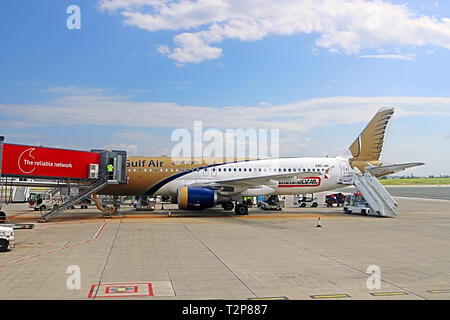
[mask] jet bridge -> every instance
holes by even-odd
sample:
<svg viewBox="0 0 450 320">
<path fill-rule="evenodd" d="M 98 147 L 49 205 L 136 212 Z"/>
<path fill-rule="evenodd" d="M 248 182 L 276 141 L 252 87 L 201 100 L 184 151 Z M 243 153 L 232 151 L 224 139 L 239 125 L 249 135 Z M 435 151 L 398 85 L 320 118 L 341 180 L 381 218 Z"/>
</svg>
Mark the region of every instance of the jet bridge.
<svg viewBox="0 0 450 320">
<path fill-rule="evenodd" d="M 67 188 L 67 196 L 62 204 L 53 207 L 51 211 L 41 217 L 40 222 L 45 222 L 62 213 L 70 207 L 104 188 L 107 184 L 127 184 L 126 169 L 126 151 L 110 150 L 93 150 L 89 152 L 83 151 L 22 145 L 4 144 L 4 137 L 0 136 L 0 193 L 7 189 L 6 186 L 33 186 L 37 185 L 55 187 L 62 189 Z M 78 188 L 78 193 L 69 192 L 71 188 Z M 113 169 L 110 173 L 107 169 L 107 165 L 112 165 Z M 0 209 L 3 194 L 0 194 Z"/>
<path fill-rule="evenodd" d="M 381 183 L 373 176 L 367 172 L 363 174 L 350 173 L 345 175 L 342 180 L 343 183 L 348 185 L 353 184 L 362 195 L 367 202 L 370 208 L 372 209 L 370 215 L 385 217 L 394 217 L 398 215 L 398 205 L 393 199 Z"/>
</svg>

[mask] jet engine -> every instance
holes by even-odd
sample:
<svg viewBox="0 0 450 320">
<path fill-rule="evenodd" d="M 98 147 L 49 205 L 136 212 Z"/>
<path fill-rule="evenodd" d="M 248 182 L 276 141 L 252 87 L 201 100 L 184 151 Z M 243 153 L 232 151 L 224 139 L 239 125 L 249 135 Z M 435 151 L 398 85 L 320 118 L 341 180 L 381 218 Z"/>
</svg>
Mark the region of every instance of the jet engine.
<svg viewBox="0 0 450 320">
<path fill-rule="evenodd" d="M 217 200 L 218 196 L 216 191 L 212 189 L 207 188 L 195 187 L 179 187 L 177 194 L 178 205 L 180 209 L 187 210 L 201 210 L 213 207 L 217 204 Z"/>
</svg>

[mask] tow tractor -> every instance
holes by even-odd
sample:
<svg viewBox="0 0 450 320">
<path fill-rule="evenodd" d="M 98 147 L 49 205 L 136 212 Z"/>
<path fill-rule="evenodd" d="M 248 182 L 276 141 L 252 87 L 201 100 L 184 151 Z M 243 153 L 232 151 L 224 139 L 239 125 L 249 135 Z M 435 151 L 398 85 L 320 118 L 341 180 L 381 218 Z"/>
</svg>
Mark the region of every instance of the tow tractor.
<svg viewBox="0 0 450 320">
<path fill-rule="evenodd" d="M 343 208 L 346 214 L 358 213 L 364 215 L 368 215 L 371 213 L 371 209 L 368 204 L 363 197 L 360 192 L 356 192 L 356 193 L 345 196 L 345 203 Z"/>
<path fill-rule="evenodd" d="M 294 200 L 294 205 L 298 205 L 300 207 L 306 207 L 307 205 L 307 203 L 311 203 L 311 207 L 318 207 L 318 198 L 312 194 L 305 194 L 296 196 L 297 198 L 293 197 L 298 201 L 296 201 L 297 203 L 296 204 Z"/>
</svg>

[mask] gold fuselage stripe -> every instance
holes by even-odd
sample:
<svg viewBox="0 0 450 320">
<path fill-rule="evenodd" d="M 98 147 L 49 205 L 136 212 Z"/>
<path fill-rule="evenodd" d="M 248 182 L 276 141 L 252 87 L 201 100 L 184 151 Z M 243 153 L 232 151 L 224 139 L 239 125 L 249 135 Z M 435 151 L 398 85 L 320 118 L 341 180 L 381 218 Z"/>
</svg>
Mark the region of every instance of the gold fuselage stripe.
<svg viewBox="0 0 450 320">
<path fill-rule="evenodd" d="M 139 157 L 133 156 L 127 158 L 127 165 L 126 170 L 128 184 L 108 185 L 97 194 L 120 195 L 142 195 L 160 183 L 173 176 L 186 174 L 188 170 L 214 165 L 219 165 L 232 163 L 247 160 L 255 160 L 257 159 L 235 158 L 204 158 L 200 160 L 193 158 L 178 158 L 174 159 L 170 157 Z"/>
</svg>

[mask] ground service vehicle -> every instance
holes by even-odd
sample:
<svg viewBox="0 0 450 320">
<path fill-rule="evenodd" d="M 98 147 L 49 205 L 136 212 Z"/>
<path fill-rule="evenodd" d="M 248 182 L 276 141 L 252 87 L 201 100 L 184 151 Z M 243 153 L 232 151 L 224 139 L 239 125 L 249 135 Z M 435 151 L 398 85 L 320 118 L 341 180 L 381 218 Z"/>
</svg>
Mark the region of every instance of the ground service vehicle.
<svg viewBox="0 0 450 320">
<path fill-rule="evenodd" d="M 278 196 L 276 195 L 271 195 L 264 201 L 259 203 L 259 206 L 264 210 L 282 210 L 282 207 L 284 207 L 284 201 L 280 201 Z"/>
<path fill-rule="evenodd" d="M 349 214 L 354 213 L 356 213 L 364 215 L 368 215 L 371 213 L 371 209 L 361 194 L 362 193 L 356 192 L 358 193 L 347 195 L 345 198 L 344 211 Z"/>
<path fill-rule="evenodd" d="M 309 195 L 304 194 L 304 195 L 298 197 L 298 199 L 297 203 L 299 206 L 300 207 L 306 207 L 307 205 L 307 203 L 311 203 L 311 207 L 318 207 L 318 198 L 313 195 L 315 194 L 307 194 Z"/>
<path fill-rule="evenodd" d="M 60 195 L 58 190 L 54 189 L 43 193 L 31 193 L 29 201 L 29 207 L 34 208 L 35 211 L 42 211 L 54 209 L 63 203 L 63 196 Z"/>
<path fill-rule="evenodd" d="M 327 207 L 331 207 L 335 204 L 338 206 L 336 207 L 342 206 L 344 205 L 345 199 L 345 195 L 342 193 L 338 193 L 334 194 L 326 195 L 325 205 L 326 203 Z"/>
<path fill-rule="evenodd" d="M 0 226 L 0 252 L 4 252 L 14 247 L 15 245 L 15 236 L 14 231 L 12 227 L 6 227 Z"/>
</svg>

